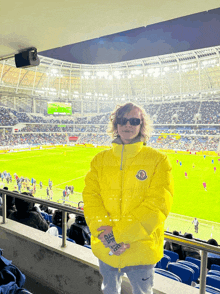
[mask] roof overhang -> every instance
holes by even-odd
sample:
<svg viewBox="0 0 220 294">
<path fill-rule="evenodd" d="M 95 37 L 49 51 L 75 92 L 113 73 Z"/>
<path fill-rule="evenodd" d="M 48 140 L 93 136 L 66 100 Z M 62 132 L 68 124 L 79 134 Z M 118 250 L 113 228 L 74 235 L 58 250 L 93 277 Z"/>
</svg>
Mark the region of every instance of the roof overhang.
<svg viewBox="0 0 220 294">
<path fill-rule="evenodd" d="M 134 0 L 110 0 L 112 1 L 90 0 L 55 0 L 41 0 L 34 2 L 27 0 L 16 1 L 8 0 L 1 3 L 1 20 L 0 33 L 1 37 L 0 48 L 0 57 L 4 57 L 15 54 L 29 47 L 36 47 L 38 52 L 68 45 L 137 28 L 197 13 L 214 9 L 219 7 L 219 0 L 185 0 L 181 1 L 177 0 Z"/>
</svg>

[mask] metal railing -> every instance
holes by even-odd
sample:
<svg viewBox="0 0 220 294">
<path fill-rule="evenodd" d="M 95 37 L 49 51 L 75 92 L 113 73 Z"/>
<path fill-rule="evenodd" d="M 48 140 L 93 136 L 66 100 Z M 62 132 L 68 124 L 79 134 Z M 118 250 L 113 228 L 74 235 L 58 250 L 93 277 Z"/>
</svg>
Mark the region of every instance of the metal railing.
<svg viewBox="0 0 220 294">
<path fill-rule="evenodd" d="M 67 206 L 64 204 L 58 204 L 54 202 L 52 202 L 48 200 L 43 200 L 39 198 L 33 197 L 32 197 L 15 192 L 8 191 L 3 189 L 0 189 L 0 193 L 2 194 L 2 198 L 3 202 L 2 209 L 3 224 L 7 223 L 6 222 L 6 195 L 29 201 L 30 202 L 41 204 L 46 205 L 44 206 L 50 207 L 61 210 L 62 212 L 62 247 L 66 247 L 66 240 L 67 234 L 66 236 L 67 228 L 67 212 L 72 213 L 78 215 L 84 216 L 84 212 L 83 211 L 76 208 L 71 207 Z"/>
<path fill-rule="evenodd" d="M 67 212 L 72 213 L 79 215 L 84 216 L 84 212 L 78 209 L 53 202 L 47 200 L 43 200 L 39 198 L 32 197 L 14 192 L 8 191 L 0 188 L 0 193 L 2 194 L 3 206 L 2 212 L 3 220 L 2 224 L 6 224 L 6 195 L 18 198 L 32 202 L 45 205 L 62 211 L 62 247 L 66 247 L 66 243 L 67 221 L 66 223 L 67 217 Z M 220 255 L 220 247 L 210 245 L 206 243 L 193 240 L 186 239 L 182 237 L 173 235 L 174 234 L 165 232 L 164 235 L 164 239 L 173 243 L 184 245 L 191 248 L 201 250 L 201 258 L 200 279 L 200 283 L 199 294 L 205 294 L 206 290 L 206 282 L 207 260 L 207 253 L 209 252 L 214 253 Z"/>
</svg>

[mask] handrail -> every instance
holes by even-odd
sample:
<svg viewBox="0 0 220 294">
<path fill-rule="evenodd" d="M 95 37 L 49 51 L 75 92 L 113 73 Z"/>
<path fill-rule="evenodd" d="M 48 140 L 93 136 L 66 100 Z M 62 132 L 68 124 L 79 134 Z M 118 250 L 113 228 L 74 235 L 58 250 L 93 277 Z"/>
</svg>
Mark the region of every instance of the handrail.
<svg viewBox="0 0 220 294">
<path fill-rule="evenodd" d="M 172 233 L 164 232 L 164 239 L 173 243 L 184 245 L 187 247 L 193 248 L 201 250 L 201 260 L 200 281 L 200 285 L 199 294 L 205 294 L 206 290 L 206 280 L 207 258 L 207 252 L 211 252 L 220 255 L 220 249 L 216 246 L 211 245 L 200 242 L 196 240 L 191 240 L 184 238 L 180 236 L 173 235 Z M 17 192 L 12 192 L 4 189 L 0 189 L 0 193 L 2 194 L 3 204 L 3 220 L 2 224 L 6 224 L 6 195 L 18 198 L 32 202 L 45 205 L 54 208 L 58 209 L 62 211 L 62 247 L 66 247 L 66 229 L 67 225 L 66 220 L 66 216 L 67 212 L 72 213 L 79 215 L 84 216 L 84 212 L 75 208 L 69 207 L 62 204 L 58 204 L 47 200 L 43 200 L 39 198 L 31 197 L 26 195 L 20 194 Z"/>
<path fill-rule="evenodd" d="M 69 207 L 64 205 L 65 204 L 58 204 L 54 202 L 52 202 L 48 200 L 43 200 L 39 198 L 35 197 L 29 197 L 31 196 L 21 194 L 17 192 L 12 192 L 4 189 L 0 189 L 0 194 L 2 194 L 3 206 L 2 212 L 3 220 L 2 224 L 6 224 L 6 195 L 21 199 L 26 200 L 30 202 L 46 205 L 46 206 L 58 209 L 62 211 L 62 247 L 66 247 L 66 238 L 67 224 L 66 220 L 67 214 L 67 212 L 72 213 L 78 215 L 84 216 L 84 215 L 83 211 L 76 208 Z"/>
<path fill-rule="evenodd" d="M 201 260 L 200 279 L 200 289 L 199 287 L 200 292 L 198 293 L 203 294 L 205 294 L 206 290 L 206 279 L 207 259 L 207 252 L 211 252 L 220 255 L 220 248 L 216 247 L 218 246 L 213 246 L 209 244 L 205 244 L 205 243 L 194 240 L 190 240 L 182 237 L 173 235 L 169 233 L 165 232 L 164 234 L 165 236 L 165 240 L 174 241 L 173 243 L 176 243 L 182 245 L 184 244 L 185 246 L 201 250 Z"/>
</svg>

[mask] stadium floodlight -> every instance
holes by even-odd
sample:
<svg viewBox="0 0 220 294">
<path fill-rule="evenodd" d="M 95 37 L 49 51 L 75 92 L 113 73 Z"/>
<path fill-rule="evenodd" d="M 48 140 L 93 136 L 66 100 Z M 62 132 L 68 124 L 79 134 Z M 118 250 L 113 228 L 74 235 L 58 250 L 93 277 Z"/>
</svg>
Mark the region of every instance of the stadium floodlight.
<svg viewBox="0 0 220 294">
<path fill-rule="evenodd" d="M 154 77 L 159 77 L 160 76 L 160 72 L 156 72 L 154 73 L 153 74 Z"/>
<path fill-rule="evenodd" d="M 120 75 L 123 74 L 119 71 L 115 71 L 114 74 L 114 75 L 116 78 L 120 78 Z"/>
<path fill-rule="evenodd" d="M 107 71 L 103 71 L 105 72 L 97 72 L 96 75 L 100 78 L 105 77 L 103 78 L 107 78 L 109 74 Z"/>
<path fill-rule="evenodd" d="M 86 76 L 88 76 L 92 73 L 88 72 L 84 72 L 85 77 Z"/>
<path fill-rule="evenodd" d="M 166 72 L 167 72 L 171 69 L 169 67 L 165 67 L 164 70 Z"/>
<path fill-rule="evenodd" d="M 155 71 L 154 70 L 153 68 L 149 69 L 146 71 L 150 74 L 151 74 Z"/>
<path fill-rule="evenodd" d="M 46 91 L 36 90 L 35 89 L 35 93 L 40 94 L 44 94 L 45 92 Z"/>
<path fill-rule="evenodd" d="M 142 75 L 144 73 L 140 70 L 134 70 L 130 72 L 132 73 L 130 74 L 138 75 Z"/>
<path fill-rule="evenodd" d="M 51 73 L 53 74 L 57 74 L 58 72 L 58 70 L 56 69 L 51 69 Z"/>
</svg>

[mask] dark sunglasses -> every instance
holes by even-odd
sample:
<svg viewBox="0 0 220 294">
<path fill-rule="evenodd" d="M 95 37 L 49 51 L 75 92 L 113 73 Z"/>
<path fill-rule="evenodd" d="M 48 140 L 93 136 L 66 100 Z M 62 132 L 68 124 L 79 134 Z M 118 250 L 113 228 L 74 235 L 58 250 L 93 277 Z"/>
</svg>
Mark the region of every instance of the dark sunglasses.
<svg viewBox="0 0 220 294">
<path fill-rule="evenodd" d="M 117 118 L 117 124 L 123 125 L 122 126 L 127 124 L 128 120 L 130 124 L 130 125 L 135 126 L 139 125 L 140 123 L 140 119 L 138 118 L 132 118 L 128 119 L 123 117 L 121 118 Z"/>
</svg>

